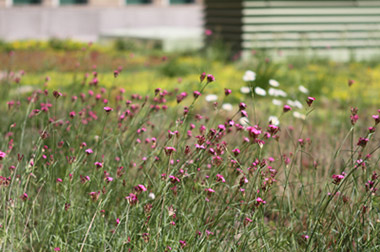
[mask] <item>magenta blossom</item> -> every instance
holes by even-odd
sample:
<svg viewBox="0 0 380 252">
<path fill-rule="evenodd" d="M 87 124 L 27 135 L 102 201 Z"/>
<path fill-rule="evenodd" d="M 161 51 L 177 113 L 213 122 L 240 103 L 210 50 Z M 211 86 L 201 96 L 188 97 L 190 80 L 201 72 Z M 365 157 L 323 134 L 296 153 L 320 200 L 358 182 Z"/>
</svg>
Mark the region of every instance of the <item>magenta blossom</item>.
<svg viewBox="0 0 380 252">
<path fill-rule="evenodd" d="M 217 181 L 221 181 L 219 182 L 225 183 L 226 181 L 224 177 L 220 174 L 217 174 L 216 177 L 217 177 Z"/>
<path fill-rule="evenodd" d="M 284 114 L 285 113 L 292 110 L 292 108 L 288 105 L 284 105 L 283 110 Z"/>
<path fill-rule="evenodd" d="M 215 81 L 215 77 L 213 75 L 209 74 L 207 76 L 207 82 L 209 83 Z"/>
<path fill-rule="evenodd" d="M 368 142 L 370 140 L 367 138 L 360 137 L 358 141 L 357 145 L 363 147 L 364 148 Z"/>
<path fill-rule="evenodd" d="M 173 147 L 165 147 L 165 153 L 168 155 L 170 155 L 174 152 L 176 152 L 176 149 Z"/>
<path fill-rule="evenodd" d="M 380 116 L 378 115 L 373 115 L 372 117 L 375 121 L 375 123 L 376 125 L 380 123 Z"/>
<path fill-rule="evenodd" d="M 102 168 L 103 166 L 104 165 L 100 162 L 96 162 L 93 164 L 97 167 L 95 168 Z"/>
<path fill-rule="evenodd" d="M 90 149 L 86 149 L 85 151 L 87 155 L 88 153 L 88 155 L 93 153 L 93 150 L 89 148 Z"/>
<path fill-rule="evenodd" d="M 140 184 L 139 185 L 135 187 L 135 190 L 138 192 L 142 192 L 147 191 L 147 189 L 144 185 Z"/>
<path fill-rule="evenodd" d="M 200 81 L 203 82 L 203 81 L 206 77 L 206 73 L 204 71 L 200 76 Z"/>
<path fill-rule="evenodd" d="M 109 107 L 104 107 L 105 112 L 108 112 L 106 113 L 113 111 L 113 108 Z"/>
<path fill-rule="evenodd" d="M 341 173 L 343 174 L 334 174 L 332 177 L 334 181 L 332 182 L 335 184 L 339 184 L 345 177 L 346 173 L 344 172 Z"/>
<path fill-rule="evenodd" d="M 313 97 L 308 97 L 308 99 L 306 101 L 309 107 L 310 107 L 315 100 L 315 98 Z"/>
<path fill-rule="evenodd" d="M 258 197 L 257 199 L 256 197 L 256 205 L 265 204 L 266 204 L 266 200 L 265 202 L 262 198 Z"/>
<path fill-rule="evenodd" d="M 4 159 L 6 157 L 6 153 L 5 153 L 1 151 L 0 152 L 0 160 Z"/>
<path fill-rule="evenodd" d="M 224 90 L 225 94 L 225 96 L 227 96 L 231 94 L 232 92 L 232 90 L 230 89 L 225 88 Z"/>
<path fill-rule="evenodd" d="M 193 94 L 194 98 L 197 98 L 202 94 L 198 91 L 194 91 Z"/>
<path fill-rule="evenodd" d="M 129 204 L 133 205 L 137 203 L 138 201 L 138 199 L 136 195 L 132 193 L 130 193 L 129 196 L 125 197 L 125 198 L 129 203 Z"/>
</svg>

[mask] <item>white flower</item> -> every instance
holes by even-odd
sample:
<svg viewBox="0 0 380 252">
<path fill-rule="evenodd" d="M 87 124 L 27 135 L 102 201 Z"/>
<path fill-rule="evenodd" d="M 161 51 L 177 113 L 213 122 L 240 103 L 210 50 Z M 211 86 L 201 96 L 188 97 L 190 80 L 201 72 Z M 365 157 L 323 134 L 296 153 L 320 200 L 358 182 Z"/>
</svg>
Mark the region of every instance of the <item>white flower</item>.
<svg viewBox="0 0 380 252">
<path fill-rule="evenodd" d="M 152 199 L 153 201 L 155 198 L 155 194 L 151 192 L 152 193 L 149 193 L 148 197 Z"/>
<path fill-rule="evenodd" d="M 269 121 L 271 121 L 273 125 L 274 125 L 278 126 L 280 123 L 278 117 L 274 116 L 270 116 L 268 120 Z"/>
<path fill-rule="evenodd" d="M 270 85 L 274 87 L 278 87 L 280 85 L 279 82 L 273 79 L 270 79 L 269 82 Z"/>
<path fill-rule="evenodd" d="M 244 94 L 246 94 L 250 93 L 250 88 L 246 86 L 244 86 L 240 88 L 240 92 Z"/>
<path fill-rule="evenodd" d="M 303 106 L 301 102 L 297 100 L 293 101 L 291 100 L 287 100 L 288 105 L 293 106 L 291 107 L 295 107 L 301 109 L 303 108 Z"/>
<path fill-rule="evenodd" d="M 304 108 L 303 107 L 302 103 L 300 101 L 296 100 L 294 101 L 295 105 L 294 106 L 300 109 Z"/>
<path fill-rule="evenodd" d="M 249 125 L 249 121 L 248 118 L 244 117 L 243 117 L 239 119 L 239 123 L 243 126 L 248 126 Z"/>
<path fill-rule="evenodd" d="M 272 102 L 274 105 L 278 106 L 282 106 L 283 102 L 282 101 L 277 99 L 273 99 Z"/>
<path fill-rule="evenodd" d="M 222 103 L 222 109 L 228 111 L 232 111 L 233 109 L 233 108 L 232 104 L 228 103 L 224 103 L 223 105 Z"/>
<path fill-rule="evenodd" d="M 270 96 L 279 97 L 277 96 L 285 97 L 287 96 L 286 92 L 283 92 L 285 91 L 279 89 L 269 88 L 268 93 Z"/>
<path fill-rule="evenodd" d="M 299 89 L 299 91 L 306 94 L 309 93 L 309 90 L 305 87 L 302 85 L 300 85 L 298 89 Z"/>
<path fill-rule="evenodd" d="M 247 70 L 244 75 L 243 78 L 243 80 L 247 82 L 252 81 L 254 81 L 256 78 L 256 73 L 250 70 Z"/>
<path fill-rule="evenodd" d="M 206 96 L 205 99 L 208 103 L 209 102 L 217 101 L 218 97 L 218 96 L 214 94 L 210 94 Z"/>
<path fill-rule="evenodd" d="M 256 87 L 255 90 L 254 90 L 257 95 L 264 96 L 266 95 L 266 91 L 263 89 L 259 87 Z"/>
<path fill-rule="evenodd" d="M 305 115 L 300 113 L 296 111 L 294 113 L 293 111 L 293 116 L 296 118 L 304 120 L 306 119 L 306 116 Z"/>
</svg>

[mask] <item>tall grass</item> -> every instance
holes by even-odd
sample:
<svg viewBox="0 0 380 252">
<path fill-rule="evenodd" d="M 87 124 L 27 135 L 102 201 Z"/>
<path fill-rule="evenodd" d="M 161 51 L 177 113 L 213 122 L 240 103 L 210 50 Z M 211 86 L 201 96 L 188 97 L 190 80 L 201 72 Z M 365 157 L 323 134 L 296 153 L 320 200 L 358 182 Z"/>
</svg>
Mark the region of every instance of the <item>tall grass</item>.
<svg viewBox="0 0 380 252">
<path fill-rule="evenodd" d="M 373 109 L 371 114 L 364 114 L 348 108 L 334 129 L 328 121 L 335 118 L 319 116 L 320 102 L 304 96 L 305 120 L 292 118 L 288 109 L 279 109 L 280 127 L 268 122 L 267 101 L 254 96 L 248 96 L 230 112 L 221 111 L 222 102 L 204 102 L 208 89 L 218 84 L 218 72 L 214 76 L 202 74 L 195 90 L 154 88 L 147 94 L 126 93 L 118 81 L 119 69 L 111 87 L 105 88 L 97 84 L 98 73 L 94 72 L 85 82 L 81 80 L 57 90 L 50 89 L 48 78 L 43 88 L 24 94 L 9 92 L 17 88 L 14 77 L 8 75 L 1 84 L 8 89 L 3 95 L 1 112 L 0 243 L 1 251 L 315 251 L 380 251 L 379 232 L 380 213 L 378 191 L 379 139 L 376 129 L 380 112 Z M 331 108 L 331 114 L 338 113 L 338 108 Z M 248 117 L 244 125 L 240 117 Z M 231 99 L 227 91 L 224 100 Z M 259 83 L 252 82 L 252 89 Z M 16 81 L 22 84 L 22 78 Z"/>
</svg>

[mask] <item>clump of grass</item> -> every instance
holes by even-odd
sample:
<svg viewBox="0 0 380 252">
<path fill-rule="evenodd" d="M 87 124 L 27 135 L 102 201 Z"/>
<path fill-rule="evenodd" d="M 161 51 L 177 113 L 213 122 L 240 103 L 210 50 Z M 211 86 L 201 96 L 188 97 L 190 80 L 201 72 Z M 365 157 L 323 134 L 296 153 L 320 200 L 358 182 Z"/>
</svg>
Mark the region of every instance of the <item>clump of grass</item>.
<svg viewBox="0 0 380 252">
<path fill-rule="evenodd" d="M 254 77 L 249 79 L 251 94 L 239 103 L 234 103 L 232 111 L 222 110 L 223 102 L 230 99 L 231 89 L 223 90 L 224 98 L 207 98 L 208 90 L 218 83 L 218 76 L 202 73 L 194 89 L 190 91 L 184 86 L 174 89 L 162 89 L 154 86 L 149 93 L 127 93 L 118 80 L 124 73 L 121 68 L 113 71 L 114 79 L 107 88 L 99 83 L 100 73 L 95 71 L 84 79 L 76 78 L 72 85 L 50 90 L 48 77 L 40 88 L 23 94 L 19 92 L 5 92 L 1 105 L 0 186 L 1 196 L 0 211 L 0 249 L 7 251 L 245 251 L 379 250 L 379 204 L 378 191 L 379 146 L 376 130 L 379 120 L 379 109 L 368 115 L 361 114 L 355 107 L 342 118 L 352 124 L 348 126 L 343 120 L 336 131 L 319 122 L 319 100 L 305 95 L 303 105 L 304 118 L 291 118 L 292 106 L 287 105 L 277 109 L 279 124 L 269 120 L 264 101 L 256 98 L 252 92 L 258 84 Z M 23 75 L 7 75 L 1 82 L 11 91 L 22 85 Z"/>
</svg>

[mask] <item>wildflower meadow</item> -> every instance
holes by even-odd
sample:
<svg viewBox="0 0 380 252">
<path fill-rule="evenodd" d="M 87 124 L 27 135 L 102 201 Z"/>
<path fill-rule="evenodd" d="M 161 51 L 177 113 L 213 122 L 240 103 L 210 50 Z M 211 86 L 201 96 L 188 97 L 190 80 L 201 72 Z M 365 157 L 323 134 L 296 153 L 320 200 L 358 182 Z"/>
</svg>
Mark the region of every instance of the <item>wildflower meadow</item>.
<svg viewBox="0 0 380 252">
<path fill-rule="evenodd" d="M 66 56 L 61 52 L 21 50 L 2 52 L 0 118 L 0 251 L 267 251 L 380 251 L 380 203 L 379 194 L 380 142 L 378 126 L 380 122 L 379 80 L 376 76 L 377 65 L 373 63 L 296 62 L 272 62 L 269 58 L 257 57 L 253 62 L 225 62 L 206 53 L 199 55 L 171 55 L 91 51 L 89 44 Z"/>
</svg>

